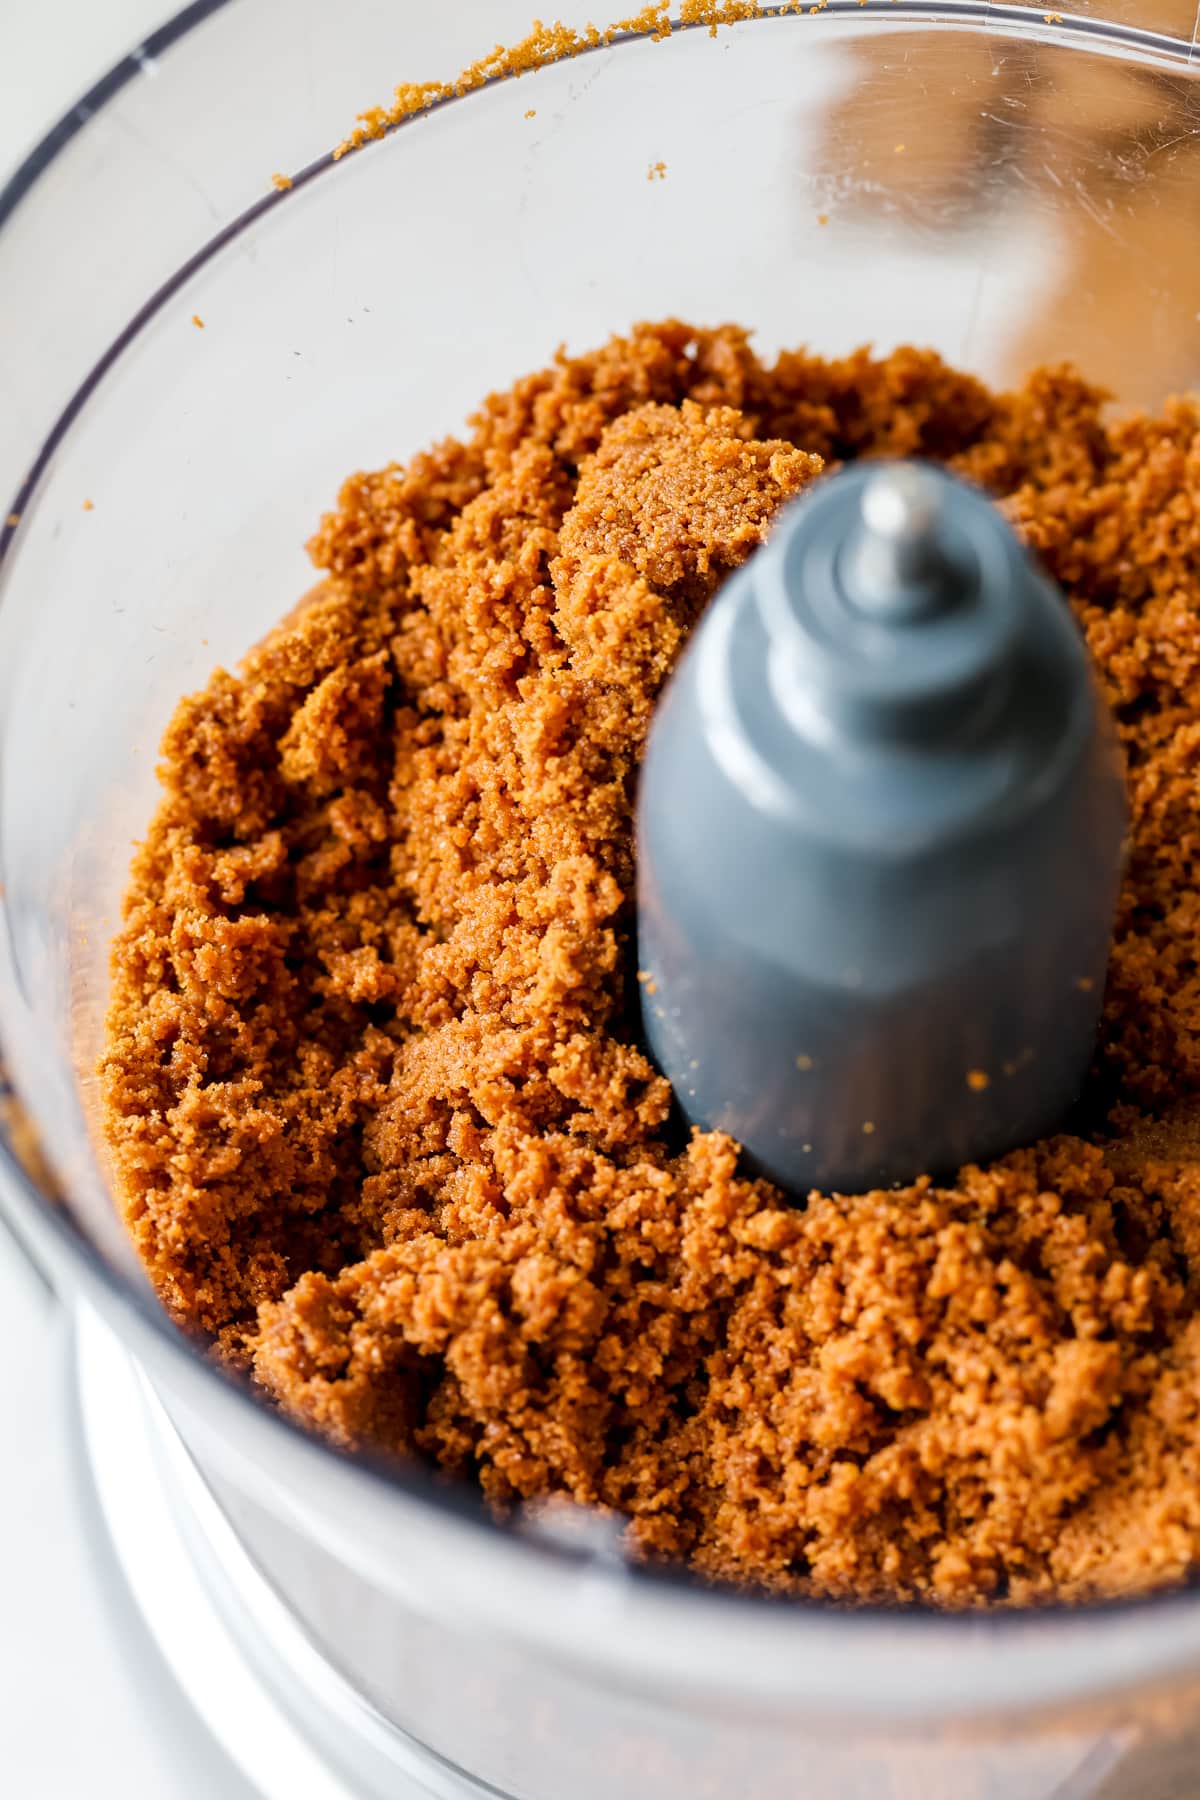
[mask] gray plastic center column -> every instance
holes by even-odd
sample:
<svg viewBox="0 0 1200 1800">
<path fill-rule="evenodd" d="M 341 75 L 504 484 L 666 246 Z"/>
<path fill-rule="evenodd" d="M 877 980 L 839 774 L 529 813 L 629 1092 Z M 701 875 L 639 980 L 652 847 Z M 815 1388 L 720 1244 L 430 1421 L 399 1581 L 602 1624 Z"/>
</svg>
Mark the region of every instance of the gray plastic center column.
<svg viewBox="0 0 1200 1800">
<path fill-rule="evenodd" d="M 692 1123 L 729 1132 L 751 1164 L 790 1189 L 864 1190 L 992 1156 L 1050 1130 L 1078 1096 L 1094 1046 L 1121 867 L 1127 803 L 1115 737 L 1067 606 L 986 497 L 931 465 L 870 463 L 829 478 L 783 511 L 767 544 L 732 578 L 709 609 L 663 697 L 650 734 L 639 797 L 639 964 L 644 1023 L 651 1049 Z"/>
</svg>

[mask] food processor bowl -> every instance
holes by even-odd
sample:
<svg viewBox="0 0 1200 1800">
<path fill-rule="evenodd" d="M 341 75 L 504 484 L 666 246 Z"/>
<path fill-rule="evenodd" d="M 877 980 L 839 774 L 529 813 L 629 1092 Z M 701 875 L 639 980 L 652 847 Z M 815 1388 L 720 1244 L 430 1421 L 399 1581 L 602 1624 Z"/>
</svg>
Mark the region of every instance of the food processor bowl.
<svg viewBox="0 0 1200 1800">
<path fill-rule="evenodd" d="M 438 104 L 356 153 L 331 157 L 358 112 L 400 81 L 448 75 L 529 26 L 524 0 L 343 1 L 199 0 L 118 66 L 35 152 L 0 199 L 0 360 L 7 422 L 0 463 L 9 516 L 0 533 L 0 1044 L 14 1097 L 4 1101 L 3 1206 L 15 1238 L 55 1283 L 77 1334 L 74 1412 L 90 1491 L 158 1643 L 263 1793 L 510 1795 L 525 1800 L 716 1796 L 1167 1794 L 1200 1707 L 1200 1596 L 1191 1591 L 1096 1607 L 952 1615 L 839 1609 L 709 1589 L 681 1573 L 630 1566 L 611 1522 L 569 1512 L 500 1523 L 470 1493 L 411 1465 L 381 1467 L 313 1440 L 209 1362 L 160 1312 L 117 1222 L 97 1121 L 96 1076 L 112 937 L 131 850 L 155 806 L 155 747 L 177 699 L 246 651 L 311 583 L 301 546 L 348 471 L 401 459 L 457 428 L 486 391 L 648 317 L 752 325 L 762 352 L 803 343 L 826 355 L 914 342 L 1001 384 L 1036 360 L 1075 359 L 1127 406 L 1200 384 L 1200 71 L 1190 4 L 1060 14 L 1018 6 L 838 2 L 777 10 L 716 29 L 695 18 L 658 33 L 627 28 L 585 54 Z M 230 1722 L 233 1666 L 258 1707 L 250 1730 Z"/>
</svg>

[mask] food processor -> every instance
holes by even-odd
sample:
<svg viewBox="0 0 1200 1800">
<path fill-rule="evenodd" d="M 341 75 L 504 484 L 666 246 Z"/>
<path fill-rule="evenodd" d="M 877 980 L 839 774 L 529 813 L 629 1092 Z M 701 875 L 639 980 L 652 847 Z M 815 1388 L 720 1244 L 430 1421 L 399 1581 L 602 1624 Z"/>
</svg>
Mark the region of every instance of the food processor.
<svg viewBox="0 0 1200 1800">
<path fill-rule="evenodd" d="M 1073 359 L 1126 407 L 1200 384 L 1200 64 L 1192 6 L 1161 0 L 1056 13 L 1020 6 L 878 3 L 772 8 L 714 30 L 690 7 L 665 31 L 626 27 L 584 54 L 437 104 L 356 153 L 332 157 L 358 113 L 403 81 L 447 76 L 529 28 L 525 0 L 345 0 L 336 8 L 262 0 L 198 0 L 114 69 L 46 139 L 0 197 L 0 341 L 8 426 L 0 451 L 7 520 L 0 532 L 0 1198 L 14 1244 L 55 1286 L 72 1346 L 62 1412 L 111 1556 L 162 1655 L 241 1776 L 267 1797 L 506 1796 L 521 1800 L 849 1796 L 1163 1796 L 1193 1792 L 1200 1739 L 1200 1596 L 1191 1590 L 1095 1606 L 964 1613 L 839 1608 L 708 1588 L 681 1572 L 631 1565 L 612 1521 L 558 1506 L 500 1522 L 471 1493 L 410 1464 L 382 1466 L 311 1439 L 207 1360 L 160 1311 L 117 1221 L 99 1133 L 95 1076 L 115 924 L 133 840 L 152 814 L 156 743 L 178 697 L 245 652 L 311 583 L 301 547 L 346 472 L 402 459 L 459 426 L 485 392 L 646 317 L 747 324 L 763 353 L 803 342 L 826 356 L 916 342 L 1001 385 L 1038 360 Z"/>
<path fill-rule="evenodd" d="M 986 496 L 927 462 L 861 458 L 779 510 L 767 543 L 752 554 L 704 612 L 656 709 L 642 761 L 638 805 L 638 976 L 644 1036 L 691 1125 L 725 1131 L 752 1165 L 789 1192 L 858 1194 L 983 1162 L 1052 1133 L 1081 1095 L 1095 1046 L 1129 817 L 1116 731 L 1065 603 Z"/>
</svg>

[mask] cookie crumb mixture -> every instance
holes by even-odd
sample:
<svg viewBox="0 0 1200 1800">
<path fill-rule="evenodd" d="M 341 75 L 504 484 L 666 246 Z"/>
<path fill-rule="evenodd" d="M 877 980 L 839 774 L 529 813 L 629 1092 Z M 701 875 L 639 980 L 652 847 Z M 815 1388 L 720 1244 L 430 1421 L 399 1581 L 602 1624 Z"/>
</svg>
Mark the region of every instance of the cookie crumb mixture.
<svg viewBox="0 0 1200 1800">
<path fill-rule="evenodd" d="M 551 366 L 486 401 L 467 438 L 349 482 L 310 545 L 321 585 L 244 663 L 180 705 L 164 739 L 162 804 L 132 869 L 104 1061 L 107 1130 L 126 1222 L 171 1314 L 294 1416 L 339 1443 L 428 1459 L 503 1502 L 558 1493 L 626 1515 L 637 1554 L 687 1560 L 708 1576 L 852 1601 L 919 1598 L 950 1606 L 1132 1591 L 1180 1580 L 1200 1562 L 1200 815 L 1200 404 L 1112 423 L 1100 395 L 1067 370 L 1039 370 L 1018 393 L 994 394 L 924 352 L 760 361 L 743 332 L 665 322 Z M 765 534 L 778 507 L 839 461 L 881 453 L 933 456 L 990 490 L 1066 591 L 1112 698 L 1129 763 L 1134 835 L 1095 1069 L 1075 1130 L 938 1185 L 797 1202 L 739 1172 L 736 1147 L 716 1133 L 681 1137 L 668 1089 L 639 1046 L 632 820 L 639 755 L 657 695 L 704 605 Z"/>
</svg>

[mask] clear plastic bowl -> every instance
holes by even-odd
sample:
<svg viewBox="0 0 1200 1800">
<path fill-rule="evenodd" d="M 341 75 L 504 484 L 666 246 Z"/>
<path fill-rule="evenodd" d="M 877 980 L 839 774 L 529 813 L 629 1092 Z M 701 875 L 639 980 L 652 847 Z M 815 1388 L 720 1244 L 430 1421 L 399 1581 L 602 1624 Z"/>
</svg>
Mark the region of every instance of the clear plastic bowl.
<svg viewBox="0 0 1200 1800">
<path fill-rule="evenodd" d="M 9 1128 L 0 1185 L 12 1228 L 71 1299 L 128 1349 L 244 1530 L 269 1545 L 284 1520 L 303 1550 L 279 1576 L 299 1611 L 311 1567 L 382 1609 L 378 1637 L 419 1646 L 419 1659 L 360 1658 L 354 1676 L 389 1726 L 461 1765 L 428 1792 L 571 1796 L 877 1794 L 1094 1792 L 1118 1763 L 1142 1795 L 1159 1791 L 1139 1748 L 1145 1719 L 1188 1722 L 1176 1693 L 1200 1679 L 1200 1596 L 1008 1616 L 854 1613 L 708 1591 L 683 1578 L 624 1567 L 604 1539 L 565 1543 L 498 1527 L 470 1493 L 333 1454 L 217 1373 L 159 1312 L 117 1225 L 96 1132 L 94 1076 L 113 928 L 131 846 L 153 809 L 155 745 L 177 698 L 246 650 L 309 584 L 302 544 L 346 472 L 401 458 L 456 427 L 483 392 L 644 317 L 745 322 L 766 350 L 802 342 L 825 354 L 916 341 L 998 382 L 1035 360 L 1074 356 L 1127 404 L 1200 383 L 1200 74 L 1188 4 L 1127 5 L 1125 22 L 1002 6 L 837 3 L 652 42 L 634 37 L 440 106 L 336 164 L 328 154 L 358 111 L 401 79 L 447 74 L 528 25 L 524 1 L 341 0 L 337 7 L 201 0 L 119 66 L 41 147 L 0 199 L 0 347 L 7 402 L 0 480 L 12 501 L 0 543 L 0 1035 L 12 1084 L 40 1136 L 45 1166 Z M 390 1791 L 365 1760 L 353 1775 L 362 1793 Z"/>
</svg>

